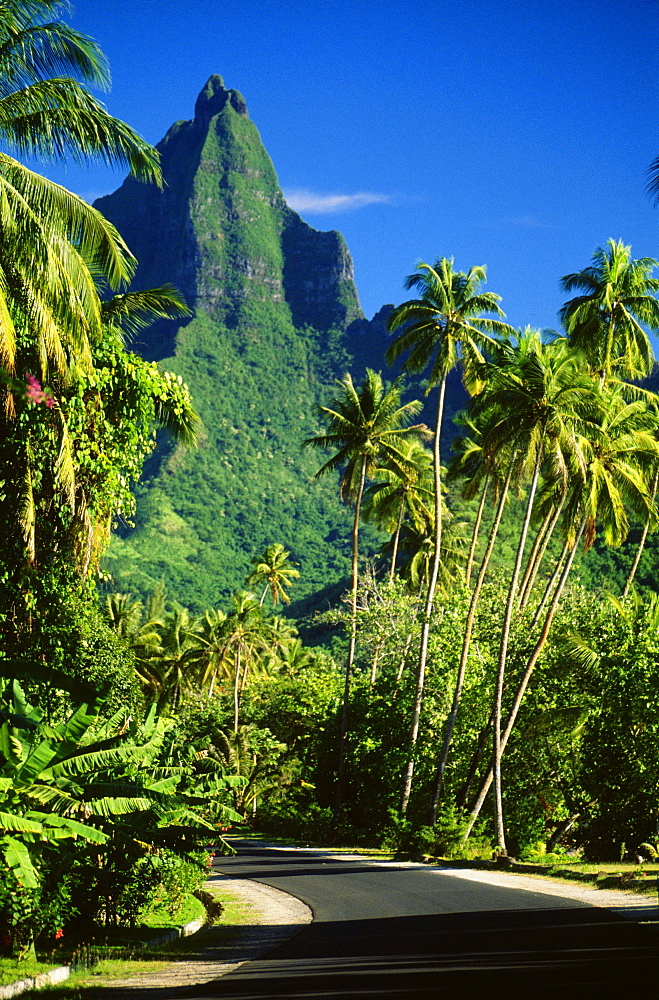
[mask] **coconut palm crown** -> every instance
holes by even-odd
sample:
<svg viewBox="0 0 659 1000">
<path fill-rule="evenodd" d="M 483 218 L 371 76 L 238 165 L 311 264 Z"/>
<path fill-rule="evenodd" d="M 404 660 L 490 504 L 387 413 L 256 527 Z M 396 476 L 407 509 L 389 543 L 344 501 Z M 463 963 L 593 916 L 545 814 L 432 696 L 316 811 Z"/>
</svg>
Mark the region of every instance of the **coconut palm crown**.
<svg viewBox="0 0 659 1000">
<path fill-rule="evenodd" d="M 631 246 L 609 239 L 605 247 L 597 247 L 589 267 L 563 277 L 559 285 L 565 293 L 577 290 L 583 293 L 567 301 L 560 311 L 560 316 L 573 346 L 584 353 L 593 371 L 599 371 L 602 378 L 614 375 L 625 378 L 643 378 L 651 372 L 655 359 L 646 329 L 659 331 L 659 302 L 656 297 L 659 287 L 659 278 L 651 276 L 659 266 L 659 261 L 652 258 L 631 259 Z"/>
</svg>

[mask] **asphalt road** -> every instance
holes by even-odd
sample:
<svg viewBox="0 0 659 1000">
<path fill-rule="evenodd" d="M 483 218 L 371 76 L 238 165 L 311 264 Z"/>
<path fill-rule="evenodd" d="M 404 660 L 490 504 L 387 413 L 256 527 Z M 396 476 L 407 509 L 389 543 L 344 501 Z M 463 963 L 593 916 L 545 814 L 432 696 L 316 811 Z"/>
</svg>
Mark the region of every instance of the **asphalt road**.
<svg viewBox="0 0 659 1000">
<path fill-rule="evenodd" d="M 239 844 L 237 857 L 217 859 L 219 871 L 262 882 L 299 897 L 313 909 L 314 920 L 283 946 L 215 982 L 181 992 L 178 997 L 259 1000 L 284 997 L 293 1000 L 423 1000 L 508 998 L 522 1000 L 659 1000 L 659 925 L 635 923 L 608 911 L 558 897 L 467 881 L 429 870 L 341 861 L 321 852 L 284 851 Z"/>
</svg>

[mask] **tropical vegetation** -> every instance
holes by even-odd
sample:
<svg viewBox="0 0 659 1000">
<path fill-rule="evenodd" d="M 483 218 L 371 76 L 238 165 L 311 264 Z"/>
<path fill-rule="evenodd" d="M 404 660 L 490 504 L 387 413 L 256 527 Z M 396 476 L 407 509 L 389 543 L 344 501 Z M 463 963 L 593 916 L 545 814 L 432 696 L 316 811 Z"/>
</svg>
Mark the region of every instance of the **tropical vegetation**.
<svg viewBox="0 0 659 1000">
<path fill-rule="evenodd" d="M 612 240 L 597 248 L 589 265 L 563 278 L 562 331 L 512 330 L 481 266 L 459 271 L 450 257 L 419 265 L 406 283 L 419 294 L 391 311 L 389 356 L 406 370 L 396 378 L 370 367 L 341 374 L 315 411 L 316 433 L 296 437 L 295 453 L 326 452 L 306 479 L 307 503 L 334 490 L 352 525 L 345 557 L 305 609 L 294 600 L 307 568 L 281 537 L 276 516 L 261 526 L 264 547 L 245 554 L 242 584 L 226 593 L 235 568 L 215 565 L 217 599 L 201 608 L 196 591 L 186 603 L 162 581 L 136 591 L 101 567 L 110 532 L 134 517 L 136 485 L 159 437 L 180 459 L 206 435 L 183 377 L 129 349 L 128 338 L 154 322 L 190 318 L 183 297 L 169 285 L 131 292 L 134 258 L 114 228 L 83 202 L 1 154 L 0 316 L 2 392 L 0 466 L 0 817 L 2 949 L 20 958 L 53 941 L 83 941 L 89 928 L 133 927 L 158 900 L 175 916 L 184 890 L 204 881 L 209 849 L 231 850 L 221 833 L 232 823 L 291 836 L 382 845 L 416 856 L 525 856 L 574 852 L 601 861 L 659 855 L 659 602 L 649 583 L 659 520 L 659 397 L 654 393 L 651 333 L 659 332 L 659 261 L 633 259 L 630 247 Z M 0 132 L 12 152 L 125 161 L 135 176 L 159 182 L 157 154 L 127 127 L 111 118 L 84 87 L 106 80 L 105 63 L 96 45 L 58 20 L 58 3 L 6 3 L 0 13 Z M 447 384 L 458 369 L 466 391 L 451 450 L 442 446 Z M 602 589 L 597 567 L 618 559 L 613 587 Z M 436 393 L 430 418 L 417 397 Z"/>
</svg>

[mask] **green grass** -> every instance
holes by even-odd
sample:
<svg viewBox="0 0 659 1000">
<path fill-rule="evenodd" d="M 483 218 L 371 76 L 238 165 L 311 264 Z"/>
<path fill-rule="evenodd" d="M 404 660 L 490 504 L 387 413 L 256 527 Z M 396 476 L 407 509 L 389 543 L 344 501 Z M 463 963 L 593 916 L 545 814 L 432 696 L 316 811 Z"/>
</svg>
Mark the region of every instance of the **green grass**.
<svg viewBox="0 0 659 1000">
<path fill-rule="evenodd" d="M 14 959 L 8 958 L 0 958 L 0 985 L 5 985 L 14 982 L 18 980 L 36 976 L 47 972 L 56 967 L 53 963 L 46 963 L 29 959 L 20 962 Z"/>
<path fill-rule="evenodd" d="M 156 929 L 165 933 L 169 930 L 179 927 L 198 919 L 204 919 L 205 911 L 203 904 L 193 896 L 189 895 L 184 900 L 181 909 L 172 917 L 162 905 L 154 905 L 140 915 L 140 922 L 148 927 Z"/>
<path fill-rule="evenodd" d="M 194 935 L 139 952 L 129 958 L 110 958 L 102 960 L 92 968 L 73 973 L 66 982 L 36 991 L 30 991 L 21 995 L 26 1000 L 37 1000 L 45 994 L 49 1000 L 92 1000 L 99 988 L 112 988 L 112 984 L 117 980 L 146 975 L 150 976 L 163 971 L 175 962 L 198 957 L 204 950 L 229 943 L 238 936 L 237 925 L 253 923 L 250 905 L 242 902 L 222 885 L 211 883 L 204 885 L 205 890 L 211 892 L 223 905 L 223 910 L 217 923 L 211 927 L 206 927 Z M 171 926 L 179 926 L 189 920 L 178 919 Z M 156 928 L 167 930 L 161 922 Z"/>
<path fill-rule="evenodd" d="M 252 910 L 252 904 L 243 901 L 228 891 L 223 884 L 211 882 L 205 884 L 204 889 L 212 894 L 224 907 L 219 922 L 214 926 L 228 929 L 236 925 L 253 923 Z"/>
</svg>

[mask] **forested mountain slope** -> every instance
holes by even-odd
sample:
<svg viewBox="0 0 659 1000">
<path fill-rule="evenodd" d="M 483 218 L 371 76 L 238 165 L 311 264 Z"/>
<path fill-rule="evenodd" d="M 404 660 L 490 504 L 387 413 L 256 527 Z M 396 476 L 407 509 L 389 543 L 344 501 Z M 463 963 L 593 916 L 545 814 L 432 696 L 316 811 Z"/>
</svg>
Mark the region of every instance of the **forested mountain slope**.
<svg viewBox="0 0 659 1000">
<path fill-rule="evenodd" d="M 182 291 L 195 316 L 181 324 L 161 323 L 133 346 L 146 357 L 158 360 L 188 383 L 204 426 L 201 447 L 195 452 L 161 449 L 149 468 L 139 499 L 136 526 L 114 539 L 105 564 L 118 588 L 146 592 L 164 575 L 170 594 L 199 609 L 216 603 L 243 582 L 252 556 L 276 539 L 291 550 L 302 572 L 298 595 L 344 577 L 348 567 L 349 515 L 338 500 L 335 480 L 311 481 L 320 456 L 301 450 L 302 439 L 317 431 L 313 406 L 328 398 L 334 379 L 349 369 L 360 379 L 366 364 L 382 370 L 387 328 L 381 315 L 369 323 L 363 317 L 353 279 L 352 259 L 339 232 L 316 232 L 286 205 L 271 161 L 249 116 L 243 98 L 213 75 L 198 97 L 193 120 L 175 123 L 159 145 L 166 184 L 163 190 L 126 180 L 118 192 L 98 200 L 95 206 L 117 226 L 140 263 L 133 288 L 145 289 L 170 281 Z"/>
</svg>

